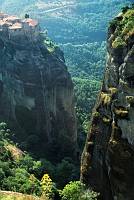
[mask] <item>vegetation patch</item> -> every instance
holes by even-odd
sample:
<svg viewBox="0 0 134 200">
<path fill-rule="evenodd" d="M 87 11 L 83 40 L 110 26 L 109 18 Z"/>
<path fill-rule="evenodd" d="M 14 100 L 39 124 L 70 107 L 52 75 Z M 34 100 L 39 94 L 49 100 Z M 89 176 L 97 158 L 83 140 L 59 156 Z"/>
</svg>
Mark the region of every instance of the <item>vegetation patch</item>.
<svg viewBox="0 0 134 200">
<path fill-rule="evenodd" d="M 123 118 L 127 118 L 128 116 L 128 110 L 122 107 L 117 107 L 119 108 L 115 108 L 114 111 L 117 117 Z"/>
<path fill-rule="evenodd" d="M 133 6 L 130 8 L 124 9 L 123 7 L 122 14 L 122 20 L 118 20 L 118 19 L 117 17 L 118 23 L 116 23 L 117 26 L 114 34 L 115 34 L 116 37 L 115 38 L 112 43 L 112 47 L 115 48 L 117 48 L 125 46 L 127 44 L 127 40 L 132 36 L 134 35 L 134 6 Z"/>
<path fill-rule="evenodd" d="M 112 95 L 117 93 L 118 89 L 114 87 L 109 87 L 109 90 L 111 94 Z"/>
<path fill-rule="evenodd" d="M 76 182 L 71 182 L 65 186 L 63 190 L 60 193 L 61 199 L 64 200 L 97 200 L 99 195 L 99 193 L 97 193 L 91 190 L 87 190 L 85 184 L 84 184 L 79 181 L 74 181 Z"/>
<path fill-rule="evenodd" d="M 106 94 L 108 93 L 101 92 L 101 101 L 103 105 L 109 105 L 110 104 L 112 99 L 111 94 Z"/>
<path fill-rule="evenodd" d="M 101 117 L 99 116 L 101 116 L 99 112 L 96 111 L 95 113 L 94 111 L 92 115 L 94 119 L 97 119 Z"/>
<path fill-rule="evenodd" d="M 132 106 L 134 106 L 134 96 L 126 96 L 126 99 L 128 103 Z"/>
<path fill-rule="evenodd" d="M 105 124 L 109 124 L 111 121 L 111 119 L 105 116 L 102 118 L 102 119 Z"/>
<path fill-rule="evenodd" d="M 50 38 L 46 37 L 46 40 L 45 38 L 44 43 L 47 48 L 47 50 L 51 53 L 55 52 L 56 48 L 58 47 Z"/>
<path fill-rule="evenodd" d="M 122 37 L 118 36 L 112 43 L 112 47 L 115 48 L 117 48 L 122 47 L 126 45 L 126 43 L 123 39 Z"/>
<path fill-rule="evenodd" d="M 10 144 L 9 144 L 6 146 L 5 144 L 5 148 L 9 151 L 10 151 L 11 154 L 14 159 L 14 160 L 18 160 L 21 159 L 24 155 L 23 151 L 22 151 L 14 145 Z"/>
<path fill-rule="evenodd" d="M 22 196 L 18 197 L 18 192 L 28 195 L 33 195 L 37 199 L 45 200 L 49 199 L 50 200 L 54 198 L 59 195 L 58 191 L 59 187 L 61 190 L 66 184 L 72 180 L 76 180 L 79 176 L 79 169 L 70 158 L 65 158 L 59 163 L 54 165 L 45 159 L 40 159 L 42 160 L 37 161 L 33 158 L 26 152 L 21 151 L 19 147 L 12 141 L 9 138 L 12 134 L 5 123 L 3 121 L 0 125 L 0 139 L 1 137 L 0 144 L 0 189 L 3 191 L 8 191 L 17 192 L 17 197 L 13 195 L 8 195 L 1 198 L 3 200 L 10 200 L 15 199 L 24 200 L 28 200 L 29 196 Z M 33 200 L 34 197 L 31 196 L 31 200 Z M 51 180 L 50 175 L 52 178 Z"/>
<path fill-rule="evenodd" d="M 45 197 L 42 198 L 43 197 L 39 197 L 41 198 L 37 197 L 30 195 L 25 195 L 20 193 L 14 192 L 5 191 L 1 191 L 0 194 L 0 200 L 49 200 L 47 199 L 49 198 Z"/>
</svg>

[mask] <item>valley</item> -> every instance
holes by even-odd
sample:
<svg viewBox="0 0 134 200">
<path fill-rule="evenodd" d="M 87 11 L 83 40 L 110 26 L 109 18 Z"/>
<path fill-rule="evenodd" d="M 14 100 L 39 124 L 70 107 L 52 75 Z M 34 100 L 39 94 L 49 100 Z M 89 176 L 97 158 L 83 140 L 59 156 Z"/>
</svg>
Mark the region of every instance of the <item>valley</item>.
<svg viewBox="0 0 134 200">
<path fill-rule="evenodd" d="M 8 200 L 8 198 L 37 199 L 62 200 L 97 200 L 98 198 L 102 200 L 133 200 L 133 162 L 134 158 L 133 145 L 133 43 L 133 5 L 133 1 L 127 0 L 70 0 L 66 1 L 52 0 L 0 0 L 0 48 L 0 135 L 1 139 L 0 144 L 0 189 L 4 191 L 12 191 L 10 194 L 4 193 L 0 196 L 4 200 Z M 33 196 L 23 196 L 23 194 L 31 195 Z M 87 187 L 89 184 L 91 188 Z"/>
</svg>

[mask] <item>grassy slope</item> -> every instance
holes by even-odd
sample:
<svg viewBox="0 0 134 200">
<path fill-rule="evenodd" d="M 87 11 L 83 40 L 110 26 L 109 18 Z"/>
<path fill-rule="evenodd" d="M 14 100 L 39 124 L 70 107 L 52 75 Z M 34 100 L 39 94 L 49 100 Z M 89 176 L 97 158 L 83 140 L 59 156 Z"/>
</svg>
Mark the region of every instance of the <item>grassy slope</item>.
<svg viewBox="0 0 134 200">
<path fill-rule="evenodd" d="M 0 200 L 49 200 L 45 197 L 41 198 L 32 196 L 30 195 L 26 195 L 19 193 L 7 191 L 0 191 Z"/>
</svg>

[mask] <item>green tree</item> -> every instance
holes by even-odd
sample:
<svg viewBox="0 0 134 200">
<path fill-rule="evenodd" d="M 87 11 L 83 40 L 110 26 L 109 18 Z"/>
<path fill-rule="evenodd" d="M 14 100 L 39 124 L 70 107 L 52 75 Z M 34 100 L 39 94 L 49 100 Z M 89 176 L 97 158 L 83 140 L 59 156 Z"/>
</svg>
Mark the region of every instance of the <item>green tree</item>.
<svg viewBox="0 0 134 200">
<path fill-rule="evenodd" d="M 52 180 L 48 174 L 44 174 L 41 180 L 41 184 L 43 195 L 49 198 L 53 198 L 54 196 L 54 182 L 53 184 Z"/>
<path fill-rule="evenodd" d="M 58 184 L 56 185 L 60 188 L 63 188 L 66 184 L 72 180 L 76 180 L 74 179 L 78 178 L 79 173 L 77 171 L 77 167 L 71 162 L 69 161 L 71 160 L 64 159 L 61 161 L 62 162 L 58 164 L 56 170 L 56 181 Z"/>
<path fill-rule="evenodd" d="M 73 181 L 75 182 L 70 182 L 70 183 L 66 185 L 62 191 L 60 191 L 60 195 L 62 200 L 97 200 L 97 199 L 99 195 L 99 194 L 95 192 L 90 190 L 86 190 L 86 186 L 82 183 L 79 181 Z"/>
<path fill-rule="evenodd" d="M 62 198 L 62 200 L 79 200 L 80 196 L 83 191 L 85 187 L 86 186 L 79 181 L 74 181 L 76 182 L 71 182 L 64 187 L 64 188 L 60 193 L 60 194 Z"/>
</svg>

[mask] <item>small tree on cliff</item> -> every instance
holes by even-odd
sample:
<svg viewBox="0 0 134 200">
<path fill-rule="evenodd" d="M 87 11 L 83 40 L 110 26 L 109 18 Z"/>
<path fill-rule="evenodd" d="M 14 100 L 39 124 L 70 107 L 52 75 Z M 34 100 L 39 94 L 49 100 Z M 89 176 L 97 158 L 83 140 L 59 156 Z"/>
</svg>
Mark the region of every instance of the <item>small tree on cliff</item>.
<svg viewBox="0 0 134 200">
<path fill-rule="evenodd" d="M 25 16 L 26 20 L 27 19 L 29 18 L 29 14 L 26 13 Z"/>
<path fill-rule="evenodd" d="M 126 6 L 122 8 L 122 13 L 126 13 L 129 9 L 129 8 L 130 7 Z"/>
</svg>

